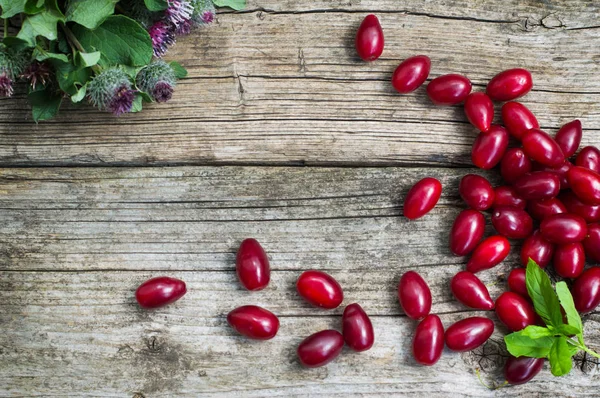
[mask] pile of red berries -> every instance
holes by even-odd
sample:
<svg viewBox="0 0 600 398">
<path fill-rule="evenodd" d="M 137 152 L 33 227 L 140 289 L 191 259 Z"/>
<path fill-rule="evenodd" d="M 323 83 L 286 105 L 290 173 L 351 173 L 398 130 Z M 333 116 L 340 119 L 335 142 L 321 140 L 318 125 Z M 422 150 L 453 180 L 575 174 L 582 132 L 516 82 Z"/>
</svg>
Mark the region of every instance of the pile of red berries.
<svg viewBox="0 0 600 398">
<path fill-rule="evenodd" d="M 472 146 L 472 163 L 480 169 L 494 169 L 497 165 L 505 184 L 494 188 L 486 178 L 473 174 L 464 175 L 459 185 L 459 194 L 469 208 L 458 215 L 451 229 L 449 246 L 452 252 L 459 256 L 471 255 L 464 270 L 453 276 L 450 287 L 457 300 L 469 308 L 495 311 L 499 320 L 511 331 L 519 331 L 530 325 L 542 322 L 536 314 L 527 291 L 524 268 L 515 268 L 508 277 L 508 290 L 493 301 L 486 287 L 475 274 L 498 265 L 509 255 L 511 245 L 508 239 L 524 240 L 521 250 L 521 262 L 524 267 L 531 258 L 542 268 L 553 262 L 555 273 L 564 278 L 573 279 L 572 292 L 576 308 L 581 314 L 593 310 L 600 302 L 600 267 L 593 267 L 584 272 L 586 258 L 600 262 L 600 151 L 594 146 L 584 147 L 574 159 L 582 138 L 582 125 L 578 119 L 561 126 L 554 138 L 539 128 L 538 120 L 526 106 L 514 100 L 527 94 L 533 86 L 532 75 L 525 68 L 502 71 L 490 80 L 484 92 L 471 93 L 472 85 L 467 77 L 455 73 L 434 78 L 427 86 L 426 93 L 435 105 L 456 105 L 464 102 L 464 111 L 469 122 L 480 131 Z M 472 317 L 456 322 L 445 331 L 439 317 L 430 313 L 431 295 L 426 282 L 413 270 L 402 275 L 398 289 L 400 303 L 407 316 L 420 321 L 413 338 L 413 353 L 417 362 L 431 366 L 440 358 L 444 344 L 454 351 L 469 351 L 481 345 L 494 333 L 494 323 L 488 318 Z M 420 218 L 433 209 L 441 196 L 442 186 L 438 180 L 428 177 L 416 183 L 409 191 L 404 203 L 404 215 L 410 219 Z M 400 93 L 410 93 L 426 82 L 431 64 L 427 56 L 419 55 L 407 59 L 398 66 L 392 77 L 392 85 Z M 384 43 L 383 32 L 376 17 L 370 14 L 362 23 L 356 40 L 357 50 L 362 59 L 372 61 L 381 55 Z M 523 383 L 534 377 L 542 368 L 543 358 L 510 358 L 505 365 L 506 380 L 513 384 Z M 484 239 L 485 218 L 481 211 L 491 211 L 491 222 L 497 234 Z M 492 124 L 494 113 L 494 101 L 503 103 L 501 113 L 504 126 Z M 510 136 L 520 142 L 520 147 L 508 149 Z"/>
</svg>

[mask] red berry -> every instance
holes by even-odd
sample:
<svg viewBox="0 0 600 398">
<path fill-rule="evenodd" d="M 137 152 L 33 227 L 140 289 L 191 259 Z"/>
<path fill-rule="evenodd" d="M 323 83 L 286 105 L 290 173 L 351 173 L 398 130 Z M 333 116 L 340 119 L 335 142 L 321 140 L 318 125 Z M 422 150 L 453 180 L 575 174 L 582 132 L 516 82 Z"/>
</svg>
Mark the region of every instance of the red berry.
<svg viewBox="0 0 600 398">
<path fill-rule="evenodd" d="M 462 256 L 469 254 L 477 245 L 483 236 L 485 228 L 485 217 L 478 211 L 469 209 L 463 211 L 458 215 L 453 224 L 450 235 L 450 249 L 455 255 Z"/>
<path fill-rule="evenodd" d="M 510 251 L 510 244 L 504 236 L 493 236 L 486 239 L 477 246 L 466 266 L 467 270 L 473 273 L 479 272 L 479 271 L 491 268 L 503 261 L 508 255 Z"/>
<path fill-rule="evenodd" d="M 141 307 L 146 308 L 158 308 L 172 303 L 178 300 L 186 294 L 186 284 L 181 280 L 169 277 L 156 277 L 146 281 L 139 286 L 135 293 L 136 299 Z"/>
<path fill-rule="evenodd" d="M 452 105 L 457 104 L 465 100 L 471 91 L 472 87 L 470 80 L 464 76 L 456 74 L 447 74 L 433 79 L 428 85 L 426 90 L 429 97 L 435 105 Z"/>
<path fill-rule="evenodd" d="M 519 102 L 507 102 L 502 107 L 501 113 L 504 124 L 510 134 L 517 139 L 521 140 L 524 134 L 529 130 L 533 128 L 539 128 L 539 124 L 536 118 L 528 108 Z"/>
<path fill-rule="evenodd" d="M 526 200 L 538 200 L 552 198 L 558 195 L 560 188 L 560 178 L 554 173 L 543 171 L 535 171 L 523 175 L 516 180 L 513 186 L 519 195 Z"/>
<path fill-rule="evenodd" d="M 474 142 L 472 150 L 472 161 L 475 166 L 484 169 L 490 169 L 496 166 L 500 161 L 504 155 L 508 146 L 509 136 L 507 132 L 502 126 L 492 125 L 487 132 L 479 134 Z"/>
<path fill-rule="evenodd" d="M 582 123 L 578 120 L 573 120 L 560 128 L 555 137 L 555 140 L 561 148 L 564 155 L 567 158 L 571 157 L 577 150 L 580 144 L 582 137 Z"/>
<path fill-rule="evenodd" d="M 533 231 L 533 220 L 525 210 L 512 207 L 499 207 L 494 209 L 491 220 L 494 227 L 498 233 L 511 239 L 523 239 L 531 235 Z"/>
<path fill-rule="evenodd" d="M 358 30 L 356 36 L 355 45 L 358 55 L 365 61 L 373 61 L 380 57 L 384 48 L 384 38 L 383 31 L 378 19 L 375 15 L 371 14 L 365 17 Z"/>
<path fill-rule="evenodd" d="M 530 258 L 534 260 L 541 268 L 545 268 L 550 262 L 553 256 L 554 250 L 554 245 L 544 239 L 538 229 L 529 237 L 525 240 L 522 247 L 520 256 L 522 265 L 526 266 Z"/>
<path fill-rule="evenodd" d="M 492 207 L 494 200 L 494 189 L 487 179 L 481 176 L 473 174 L 466 174 L 461 180 L 459 186 L 459 191 L 460 195 L 467 205 L 476 210 L 486 210 Z"/>
<path fill-rule="evenodd" d="M 557 246 L 554 255 L 554 269 L 558 275 L 564 278 L 576 278 L 582 273 L 585 265 L 585 255 L 582 243 L 576 242 Z"/>
<path fill-rule="evenodd" d="M 507 382 L 512 385 L 524 384 L 532 379 L 542 370 L 544 362 L 544 358 L 540 358 L 520 357 L 516 358 L 511 356 L 505 364 L 504 371 L 504 375 Z"/>
<path fill-rule="evenodd" d="M 414 185 L 409 191 L 404 202 L 403 215 L 409 219 L 416 219 L 424 216 L 435 207 L 441 196 L 442 190 L 442 185 L 437 179 L 429 177 L 421 180 Z"/>
<path fill-rule="evenodd" d="M 440 318 L 434 314 L 430 314 L 421 321 L 417 327 L 413 338 L 412 347 L 413 356 L 418 363 L 423 365 L 430 366 L 436 363 L 441 356 L 444 346 L 444 329 Z"/>
<path fill-rule="evenodd" d="M 486 342 L 491 336 L 494 330 L 494 324 L 490 319 L 482 317 L 469 317 L 461 320 L 455 323 L 448 328 L 445 333 L 445 341 L 448 348 L 453 351 L 462 352 L 473 350 Z"/>
<path fill-rule="evenodd" d="M 535 324 L 537 319 L 533 306 L 521 295 L 511 292 L 503 292 L 497 299 L 495 305 L 496 306 L 495 311 L 500 321 L 504 324 L 512 331 L 519 331 L 530 325 Z"/>
<path fill-rule="evenodd" d="M 498 74 L 491 79 L 487 86 L 486 92 L 493 101 L 509 101 L 520 97 L 528 93 L 531 89 L 533 85 L 532 77 L 529 71 L 519 68 L 506 70 Z"/>
<path fill-rule="evenodd" d="M 227 315 L 227 321 L 231 327 L 241 334 L 252 339 L 263 340 L 267 340 L 272 338 L 277 334 L 279 327 L 279 319 L 271 312 L 258 306 L 252 305 L 247 305 L 235 309 Z"/>
<path fill-rule="evenodd" d="M 431 305 L 432 301 L 430 289 L 424 279 L 416 272 L 412 271 L 407 271 L 401 278 L 398 287 L 398 296 L 400 304 L 403 310 L 408 317 L 415 320 L 419 320 L 428 315 L 431 309 Z"/>
<path fill-rule="evenodd" d="M 392 77 L 392 86 L 400 93 L 408 93 L 412 92 L 422 85 L 429 75 L 431 62 L 429 57 L 422 55 L 417 55 L 404 60 L 395 70 Z"/>
<path fill-rule="evenodd" d="M 555 214 L 546 218 L 541 222 L 540 229 L 542 236 L 551 243 L 560 244 L 564 244 L 578 242 L 582 241 L 587 236 L 587 226 L 584 219 L 579 216 L 570 214 Z"/>
<path fill-rule="evenodd" d="M 296 285 L 297 290 L 300 296 L 313 305 L 327 309 L 332 309 L 337 307 L 343 302 L 343 292 L 341 286 L 333 277 L 326 273 L 314 270 L 310 270 L 302 273 L 298 279 Z"/>
<path fill-rule="evenodd" d="M 508 206 L 515 207 L 521 209 L 526 209 L 527 202 L 521 197 L 518 194 L 514 188 L 509 186 L 500 186 L 495 188 L 495 193 L 494 198 L 493 209 L 502 206 Z"/>
<path fill-rule="evenodd" d="M 541 171 L 553 173 L 557 175 L 559 179 L 560 185 L 560 190 L 568 189 L 569 185 L 567 177 L 567 174 L 570 168 L 573 167 L 573 164 L 567 160 L 561 164 L 561 166 L 553 168 L 552 167 L 544 166 L 536 162 L 532 162 L 534 172 L 535 171 Z"/>
<path fill-rule="evenodd" d="M 569 213 L 575 214 L 580 216 L 584 218 L 586 222 L 590 223 L 599 222 L 600 220 L 600 205 L 589 205 L 582 202 L 574 193 L 569 191 L 564 193 L 559 196 L 560 201 L 562 202 Z"/>
<path fill-rule="evenodd" d="M 579 199 L 583 202 L 590 205 L 600 205 L 600 174 L 583 167 L 575 166 L 570 168 L 567 174 L 567 179 L 572 190 Z"/>
<path fill-rule="evenodd" d="M 526 268 L 514 268 L 510 273 L 507 280 L 508 286 L 510 291 L 518 294 L 525 298 L 529 299 L 529 296 L 526 285 Z"/>
<path fill-rule="evenodd" d="M 465 101 L 464 106 L 465 113 L 470 123 L 479 130 L 483 132 L 487 132 L 491 126 L 494 115 L 494 109 L 492 101 L 485 93 L 475 92 L 468 95 Z"/>
<path fill-rule="evenodd" d="M 600 224 L 596 223 L 588 224 L 588 234 L 583 242 L 585 253 L 589 258 L 595 262 L 600 262 Z"/>
<path fill-rule="evenodd" d="M 270 269 L 268 257 L 262 247 L 257 240 L 249 238 L 244 240 L 241 244 L 237 254 L 236 265 L 237 276 L 244 287 L 249 290 L 254 291 L 264 289 L 268 284 L 270 280 Z"/>
<path fill-rule="evenodd" d="M 545 166 L 554 167 L 559 167 L 564 163 L 565 157 L 560 147 L 553 138 L 541 130 L 537 129 L 530 129 L 522 138 L 523 150 L 527 156 Z"/>
<path fill-rule="evenodd" d="M 300 362 L 303 366 L 311 368 L 323 366 L 334 360 L 341 352 L 343 348 L 344 342 L 343 336 L 337 330 L 324 330 L 311 335 L 302 341 L 297 348 L 297 354 Z"/>
<path fill-rule="evenodd" d="M 342 331 L 345 342 L 352 350 L 359 352 L 369 350 L 372 346 L 374 342 L 374 333 L 372 324 L 368 316 L 359 304 L 355 303 L 347 306 L 344 311 L 342 319 Z"/>
<path fill-rule="evenodd" d="M 581 274 L 575 281 L 571 289 L 571 291 L 576 309 L 582 314 L 587 313 L 595 309 L 600 303 L 600 267 L 592 267 Z"/>
<path fill-rule="evenodd" d="M 559 199 L 555 198 L 549 198 L 551 199 L 539 200 L 532 200 L 528 202 L 527 209 L 528 213 L 535 219 L 541 221 L 546 218 L 552 215 L 557 214 L 568 213 L 563 203 Z"/>
<path fill-rule="evenodd" d="M 507 183 L 512 184 L 520 177 L 532 170 L 532 164 L 521 148 L 512 148 L 507 150 L 501 160 L 500 168 L 502 177 Z"/>
<path fill-rule="evenodd" d="M 600 150 L 593 146 L 587 146 L 581 150 L 576 158 L 575 165 L 582 167 L 587 168 L 600 174 Z"/>
<path fill-rule="evenodd" d="M 490 310 L 494 308 L 494 303 L 489 294 L 488 290 L 478 277 L 472 273 L 467 271 L 461 271 L 454 276 L 450 284 L 452 293 L 457 300 L 466 306 L 471 308 L 485 310 Z"/>
</svg>

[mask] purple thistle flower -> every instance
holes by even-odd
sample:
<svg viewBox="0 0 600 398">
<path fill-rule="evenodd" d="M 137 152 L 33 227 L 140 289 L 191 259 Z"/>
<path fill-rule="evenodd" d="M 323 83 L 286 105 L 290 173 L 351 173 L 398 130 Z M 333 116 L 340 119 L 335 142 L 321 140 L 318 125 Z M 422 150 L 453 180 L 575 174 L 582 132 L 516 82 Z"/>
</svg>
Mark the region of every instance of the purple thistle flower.
<svg viewBox="0 0 600 398">
<path fill-rule="evenodd" d="M 10 97 L 12 96 L 14 91 L 13 88 L 13 83 L 12 79 L 8 76 L 6 72 L 2 72 L 0 75 L 0 97 Z"/>
<path fill-rule="evenodd" d="M 169 46 L 173 45 L 175 42 L 175 37 L 173 27 L 164 21 L 161 20 L 156 22 L 148 29 L 152 42 L 155 57 L 161 58 L 167 51 Z"/>
<path fill-rule="evenodd" d="M 136 85 L 140 90 L 149 94 L 156 102 L 165 102 L 171 99 L 176 83 L 176 78 L 175 73 L 169 64 L 162 60 L 156 60 L 140 70 L 136 78 Z"/>
<path fill-rule="evenodd" d="M 191 32 L 192 26 L 192 21 L 190 20 L 186 20 L 176 27 L 174 31 L 176 35 L 187 35 Z"/>
<path fill-rule="evenodd" d="M 117 116 L 121 115 L 121 114 L 130 112 L 132 108 L 135 95 L 134 91 L 129 84 L 124 84 L 116 90 L 113 97 L 107 106 L 107 110 L 108 110 Z"/>
<path fill-rule="evenodd" d="M 212 0 L 190 0 L 194 10 L 192 15 L 192 19 L 195 25 L 199 25 L 200 26 L 209 24 L 213 22 L 215 18 L 215 8 Z"/>
<path fill-rule="evenodd" d="M 154 99 L 159 103 L 166 102 L 171 99 L 174 89 L 172 85 L 165 81 L 161 81 L 156 84 L 151 94 Z"/>
<path fill-rule="evenodd" d="M 209 10 L 205 11 L 204 11 L 201 16 L 202 21 L 206 24 L 209 24 L 213 22 L 214 20 L 215 14 L 213 11 Z"/>
<path fill-rule="evenodd" d="M 43 85 L 45 85 L 50 76 L 51 71 L 49 67 L 45 63 L 41 63 L 37 61 L 35 61 L 26 68 L 20 76 L 22 78 L 29 80 L 32 89 L 35 89 L 37 84 L 40 83 Z"/>
<path fill-rule="evenodd" d="M 185 0 L 167 0 L 168 6 L 165 11 L 165 15 L 170 22 L 177 28 L 182 24 L 191 19 L 192 14 L 194 10 L 192 6 L 189 1 Z"/>
</svg>

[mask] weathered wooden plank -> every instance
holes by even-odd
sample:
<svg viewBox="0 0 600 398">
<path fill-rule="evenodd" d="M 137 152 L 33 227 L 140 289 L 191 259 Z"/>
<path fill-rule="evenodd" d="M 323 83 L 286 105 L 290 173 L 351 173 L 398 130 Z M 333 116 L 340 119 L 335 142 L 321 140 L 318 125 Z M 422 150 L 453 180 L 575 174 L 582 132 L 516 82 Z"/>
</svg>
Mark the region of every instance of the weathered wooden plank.
<svg viewBox="0 0 600 398">
<path fill-rule="evenodd" d="M 460 107 L 432 107 L 422 89 L 412 96 L 395 95 L 388 81 L 391 73 L 401 59 L 421 52 L 433 57 L 432 77 L 451 72 L 466 73 L 479 89 L 499 70 L 520 65 L 533 71 L 536 90 L 523 99 L 537 114 L 543 127 L 552 130 L 574 117 L 581 118 L 586 128 L 585 143 L 597 143 L 600 120 L 597 111 L 600 89 L 597 77 L 599 70 L 594 44 L 600 40 L 599 29 L 568 30 L 569 26 L 549 29 L 500 18 L 489 4 L 459 8 L 440 6 L 428 1 L 423 12 L 453 17 L 440 19 L 412 13 L 418 2 L 409 2 L 408 13 L 385 12 L 381 15 L 388 35 L 385 55 L 375 63 L 358 62 L 352 50 L 352 36 L 366 6 L 373 7 L 374 2 L 321 2 L 314 6 L 315 11 L 332 8 L 340 11 L 306 13 L 308 5 L 265 3 L 264 8 L 275 12 L 256 11 L 240 14 L 219 14 L 219 24 L 181 40 L 168 56 L 190 67 L 190 78 L 183 80 L 172 103 L 149 107 L 145 112 L 114 118 L 87 107 L 68 107 L 56 121 L 37 125 L 22 122 L 28 118 L 28 109 L 22 99 L 4 99 L 0 111 L 0 161 L 1 165 L 36 164 L 86 165 L 247 163 L 256 164 L 374 164 L 469 165 L 468 151 L 475 132 L 466 123 Z M 561 18 L 563 13 L 579 17 L 588 26 L 593 25 L 593 4 L 583 8 L 515 2 L 501 9 L 536 19 L 543 15 Z M 392 1 L 383 1 L 380 10 L 389 11 L 398 6 Z M 453 12 L 475 20 L 454 19 Z M 249 9 L 261 6 L 255 2 Z"/>
<path fill-rule="evenodd" d="M 299 396 L 350 396 L 375 395 L 446 396 L 451 393 L 463 396 L 569 396 L 588 393 L 599 386 L 595 366 L 585 374 L 576 368 L 568 377 L 555 378 L 546 370 L 528 384 L 497 391 L 493 394 L 480 384 L 474 373 L 476 368 L 482 368 L 486 381 L 500 382 L 499 367 L 504 355 L 498 344 L 506 330 L 500 325 L 485 351 L 461 354 L 446 351 L 438 364 L 431 368 L 418 367 L 410 356 L 410 339 L 416 323 L 398 314 L 393 283 L 395 276 L 370 271 L 361 274 L 336 275 L 346 290 L 346 302 L 359 301 L 371 315 L 376 333 L 376 344 L 372 350 L 359 354 L 344 351 L 342 356 L 327 367 L 313 370 L 302 369 L 295 358 L 294 348 L 303 337 L 322 329 L 340 327 L 339 309 L 329 312 L 307 307 L 293 292 L 293 272 L 275 271 L 272 283 L 265 291 L 254 293 L 240 291 L 233 274 L 218 272 L 171 272 L 187 281 L 189 293 L 176 304 L 154 311 L 143 311 L 136 306 L 132 295 L 137 283 L 154 274 L 147 272 L 1 272 L 0 293 L 0 320 L 4 328 L 0 338 L 0 381 L 3 386 L 0 396 L 133 396 L 137 391 L 147 397 L 198 396 Z M 232 307 L 250 303 L 262 305 L 281 315 L 281 328 L 276 338 L 267 342 L 252 342 L 238 336 L 226 325 L 225 315 Z M 446 326 L 465 316 L 484 313 L 466 311 L 454 302 L 439 304 L 448 295 L 447 290 L 433 283 L 434 311 L 439 312 Z M 596 314 L 586 318 L 586 337 L 592 348 L 599 337 L 600 319 Z M 441 267 L 427 267 L 419 269 L 426 275 L 431 272 L 439 275 L 451 270 Z"/>
</svg>

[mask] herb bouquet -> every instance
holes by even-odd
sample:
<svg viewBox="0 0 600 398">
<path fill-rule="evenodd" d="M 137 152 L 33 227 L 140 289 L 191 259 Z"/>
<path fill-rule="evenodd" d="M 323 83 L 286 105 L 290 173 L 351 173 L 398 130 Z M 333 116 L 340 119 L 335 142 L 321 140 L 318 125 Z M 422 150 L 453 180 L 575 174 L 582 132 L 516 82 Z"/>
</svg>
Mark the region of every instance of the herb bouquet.
<svg viewBox="0 0 600 398">
<path fill-rule="evenodd" d="M 3 39 L 0 45 L 0 97 L 12 97 L 15 83 L 20 80 L 28 82 L 28 99 L 35 122 L 55 117 L 64 99 L 77 103 L 86 100 L 99 109 L 111 112 L 116 115 L 141 111 L 143 102 L 166 102 L 171 98 L 177 79 L 186 76 L 187 71 L 176 62 L 167 62 L 162 59 L 169 46 L 174 44 L 177 36 L 189 34 L 193 29 L 212 23 L 215 16 L 215 7 L 226 6 L 238 10 L 245 6 L 245 0 L 9 0 L 0 0 L 4 31 Z"/>
</svg>

